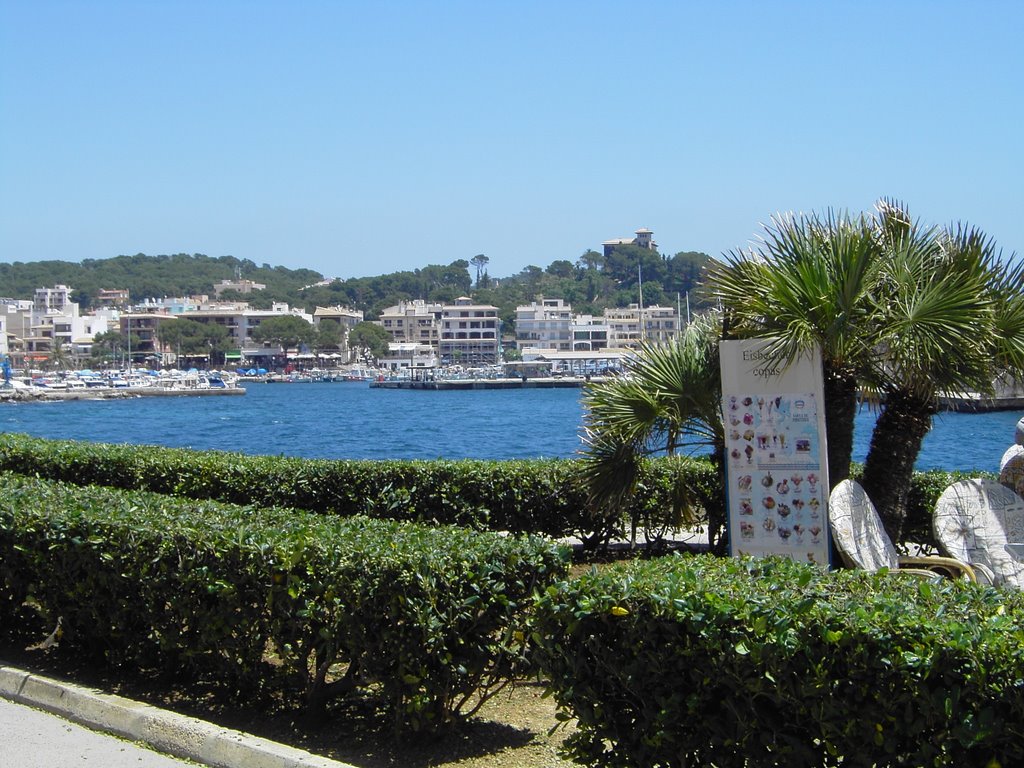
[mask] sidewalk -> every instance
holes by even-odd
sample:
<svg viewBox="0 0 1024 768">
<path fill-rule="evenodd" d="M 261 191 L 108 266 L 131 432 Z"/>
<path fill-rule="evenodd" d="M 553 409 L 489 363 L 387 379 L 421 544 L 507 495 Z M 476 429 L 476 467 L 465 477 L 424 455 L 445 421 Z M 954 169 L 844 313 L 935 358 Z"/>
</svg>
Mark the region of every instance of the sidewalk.
<svg viewBox="0 0 1024 768">
<path fill-rule="evenodd" d="M 196 764 L 177 759 L 107 734 L 92 731 L 54 715 L 0 698 L 0 730 L 3 734 L 3 748 L 0 757 L 0 768 L 64 768 L 68 766 L 91 765 L 106 768 L 185 768 Z"/>
<path fill-rule="evenodd" d="M 106 768 L 177 768 L 197 764 L 223 768 L 353 768 L 348 765 L 278 743 L 112 695 L 5 666 L 0 661 L 0 733 L 4 734 L 0 768 L 60 768 L 88 763 Z"/>
</svg>

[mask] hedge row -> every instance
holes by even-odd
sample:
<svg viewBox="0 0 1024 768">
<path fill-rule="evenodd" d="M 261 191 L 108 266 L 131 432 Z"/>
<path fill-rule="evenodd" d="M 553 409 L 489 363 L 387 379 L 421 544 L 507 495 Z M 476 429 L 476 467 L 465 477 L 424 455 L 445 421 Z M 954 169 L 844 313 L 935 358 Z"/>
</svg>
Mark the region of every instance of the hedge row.
<svg viewBox="0 0 1024 768">
<path fill-rule="evenodd" d="M 522 620 L 535 590 L 565 575 L 568 553 L 545 540 L 357 517 L 335 518 L 283 509 L 261 509 L 95 487 L 82 487 L 3 473 L 0 482 L 0 621 L 10 621 L 27 598 L 63 628 L 60 649 L 132 671 L 152 671 L 212 680 L 227 694 L 252 697 L 272 683 L 296 704 L 322 708 L 330 698 L 355 690 L 380 696 L 398 725 L 429 729 L 458 718 L 508 679 L 509 667 L 522 652 Z"/>
<path fill-rule="evenodd" d="M 824 572 L 812 566 L 778 559 L 734 560 L 694 555 L 631 564 L 550 587 L 538 603 L 533 628 L 537 662 L 548 677 L 563 718 L 578 717 L 578 730 L 567 740 L 573 757 L 586 765 L 615 767 L 715 765 L 724 768 L 735 766 L 1009 766 L 1024 762 L 1024 596 L 953 581 L 936 583 L 890 573 Z"/>
<path fill-rule="evenodd" d="M 4 433 L 0 437 L 0 470 L 87 485 L 94 484 L 258 506 L 284 506 L 318 512 L 458 525 L 482 529 L 599 540 L 620 531 L 632 516 L 655 529 L 671 522 L 665 518 L 678 488 L 689 487 L 695 521 L 705 521 L 707 509 L 720 526 L 723 506 L 720 482 L 709 460 L 680 459 L 645 461 L 633 505 L 613 520 L 591 513 L 575 460 L 455 461 L 425 461 L 313 460 L 131 445 L 117 445 L 43 439 Z"/>
<path fill-rule="evenodd" d="M 707 527 L 711 540 L 724 553 L 724 500 L 721 482 L 713 464 L 706 459 L 664 458 L 643 461 L 636 493 L 630 506 L 613 519 L 589 510 L 577 460 L 455 461 L 391 461 L 313 460 L 145 446 L 52 440 L 7 433 L 0 434 L 0 470 L 87 485 L 94 484 L 257 506 L 285 506 L 317 512 L 458 525 L 479 529 L 542 534 L 558 538 L 573 536 L 597 543 L 624 532 L 632 519 L 651 532 L 683 523 Z M 930 528 L 935 502 L 947 486 L 971 474 L 934 470 L 913 475 L 904 539 L 937 547 Z M 671 509 L 689 506 L 688 520 L 673 519 Z"/>
</svg>

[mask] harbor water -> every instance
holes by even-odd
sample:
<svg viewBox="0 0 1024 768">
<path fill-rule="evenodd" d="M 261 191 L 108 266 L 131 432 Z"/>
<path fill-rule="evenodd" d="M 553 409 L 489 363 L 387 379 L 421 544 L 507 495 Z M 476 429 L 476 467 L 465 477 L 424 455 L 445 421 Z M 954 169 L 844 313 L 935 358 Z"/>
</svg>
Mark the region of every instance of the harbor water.
<svg viewBox="0 0 1024 768">
<path fill-rule="evenodd" d="M 580 436 L 583 419 L 580 389 L 543 389 L 443 391 L 372 389 L 365 383 L 251 383 L 243 397 L 183 397 L 0 404 L 0 431 L 54 438 L 230 451 L 257 454 L 336 459 L 500 459 L 572 457 L 583 448 Z M 982 414 L 940 413 L 918 459 L 918 469 L 998 470 L 999 458 L 1014 439 L 1014 427 L 1022 412 L 1008 411 Z M 866 409 L 858 415 L 854 459 L 864 460 L 875 415 Z"/>
</svg>

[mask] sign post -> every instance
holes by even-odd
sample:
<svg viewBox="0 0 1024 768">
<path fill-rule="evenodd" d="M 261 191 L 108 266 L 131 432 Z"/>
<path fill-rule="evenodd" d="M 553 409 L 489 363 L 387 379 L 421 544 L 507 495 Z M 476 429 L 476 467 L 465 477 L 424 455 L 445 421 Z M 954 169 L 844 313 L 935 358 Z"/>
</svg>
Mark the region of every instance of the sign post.
<svg viewBox="0 0 1024 768">
<path fill-rule="evenodd" d="M 794 360 L 779 360 L 767 352 L 772 340 L 758 339 L 720 342 L 720 349 L 726 453 L 726 490 L 730 547 L 732 555 L 783 556 L 828 567 L 830 548 L 827 504 L 828 482 L 821 355 L 817 349 Z"/>
</svg>

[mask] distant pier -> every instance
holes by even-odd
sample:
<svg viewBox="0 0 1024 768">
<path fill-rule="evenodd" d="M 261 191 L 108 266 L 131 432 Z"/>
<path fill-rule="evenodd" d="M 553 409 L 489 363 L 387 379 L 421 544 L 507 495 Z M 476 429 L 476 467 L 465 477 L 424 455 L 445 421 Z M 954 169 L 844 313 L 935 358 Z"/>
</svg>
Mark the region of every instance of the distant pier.
<svg viewBox="0 0 1024 768">
<path fill-rule="evenodd" d="M 1000 396 L 988 397 L 980 395 L 964 397 L 940 396 L 938 400 L 939 410 L 966 413 L 982 413 L 1000 411 L 1024 411 L 1024 396 Z"/>
</svg>

